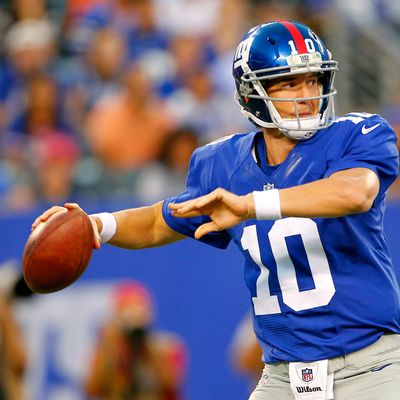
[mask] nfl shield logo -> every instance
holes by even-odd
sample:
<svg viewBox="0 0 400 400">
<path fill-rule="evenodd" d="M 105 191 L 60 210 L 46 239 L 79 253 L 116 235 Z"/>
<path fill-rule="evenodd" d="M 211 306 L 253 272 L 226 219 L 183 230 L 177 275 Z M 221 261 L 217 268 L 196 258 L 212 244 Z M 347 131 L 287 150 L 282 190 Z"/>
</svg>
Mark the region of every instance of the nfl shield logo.
<svg viewBox="0 0 400 400">
<path fill-rule="evenodd" d="M 265 191 L 274 189 L 274 184 L 272 183 L 268 183 L 265 185 L 263 185 L 263 190 Z"/>
<path fill-rule="evenodd" d="M 306 368 L 301 370 L 302 374 L 302 380 L 307 383 L 311 382 L 313 379 L 313 370 L 310 368 Z"/>
</svg>

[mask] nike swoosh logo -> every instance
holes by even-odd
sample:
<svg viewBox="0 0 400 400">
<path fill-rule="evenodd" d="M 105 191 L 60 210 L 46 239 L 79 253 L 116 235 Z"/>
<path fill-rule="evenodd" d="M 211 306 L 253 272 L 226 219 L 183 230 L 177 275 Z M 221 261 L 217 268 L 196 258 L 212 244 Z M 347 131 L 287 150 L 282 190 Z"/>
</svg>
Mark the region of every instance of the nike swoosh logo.
<svg viewBox="0 0 400 400">
<path fill-rule="evenodd" d="M 365 135 L 369 133 L 375 129 L 379 126 L 380 126 L 380 123 L 377 124 L 369 128 L 368 127 L 367 129 L 365 125 L 362 126 L 361 132 L 364 136 Z"/>
</svg>

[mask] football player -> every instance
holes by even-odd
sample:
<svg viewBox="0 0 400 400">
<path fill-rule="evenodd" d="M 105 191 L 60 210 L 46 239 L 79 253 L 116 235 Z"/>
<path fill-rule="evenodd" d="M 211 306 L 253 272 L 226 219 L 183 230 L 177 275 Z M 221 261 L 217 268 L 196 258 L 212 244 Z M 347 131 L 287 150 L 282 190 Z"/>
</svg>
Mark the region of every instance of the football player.
<svg viewBox="0 0 400 400">
<path fill-rule="evenodd" d="M 196 150 L 191 158 L 186 191 L 153 206 L 92 215 L 96 237 L 95 247 L 100 248 L 100 242 L 133 249 L 162 245 L 187 237 L 193 237 L 216 247 L 225 248 L 233 239 L 245 258 L 245 282 L 251 294 L 254 330 L 263 350 L 264 373 L 250 399 L 312 399 L 361 400 L 381 398 L 392 400 L 400 398 L 400 308 L 399 290 L 382 225 L 387 189 L 398 175 L 399 163 L 395 133 L 386 120 L 376 114 L 352 113 L 336 119 L 334 109 L 334 80 L 337 64 L 319 37 L 305 25 L 290 21 L 275 21 L 251 28 L 238 46 L 233 63 L 233 73 L 236 84 L 236 98 L 244 115 L 256 125 L 255 131 L 225 137 Z M 63 207 L 54 206 L 35 221 L 33 227 Z M 67 209 L 79 206 L 67 203 Z"/>
</svg>

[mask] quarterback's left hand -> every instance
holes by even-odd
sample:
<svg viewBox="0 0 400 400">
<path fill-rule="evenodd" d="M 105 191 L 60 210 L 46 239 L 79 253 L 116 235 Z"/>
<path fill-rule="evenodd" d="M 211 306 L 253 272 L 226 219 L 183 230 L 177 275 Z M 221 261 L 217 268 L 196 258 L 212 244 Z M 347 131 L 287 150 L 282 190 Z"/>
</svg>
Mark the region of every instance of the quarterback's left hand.
<svg viewBox="0 0 400 400">
<path fill-rule="evenodd" d="M 248 219 L 255 218 L 255 210 L 253 196 L 251 193 L 245 196 L 239 196 L 221 188 L 219 188 L 208 194 L 182 203 L 170 203 L 169 207 L 175 217 L 189 218 L 204 215 L 209 215 L 212 221 L 202 225 L 195 231 L 195 238 L 198 239 L 207 234 L 214 231 L 221 231 L 236 225 L 242 221 Z"/>
</svg>

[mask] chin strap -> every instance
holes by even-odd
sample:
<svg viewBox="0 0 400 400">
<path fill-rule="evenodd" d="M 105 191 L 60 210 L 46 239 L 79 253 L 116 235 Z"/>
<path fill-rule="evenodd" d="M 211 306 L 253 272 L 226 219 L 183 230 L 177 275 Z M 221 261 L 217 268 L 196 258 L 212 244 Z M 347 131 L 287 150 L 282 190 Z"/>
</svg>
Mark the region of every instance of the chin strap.
<svg viewBox="0 0 400 400">
<path fill-rule="evenodd" d="M 305 120 L 300 120 L 302 130 L 295 129 L 298 127 L 298 120 L 293 120 L 283 119 L 279 126 L 276 127 L 286 136 L 292 139 L 301 140 L 306 140 L 311 138 L 320 128 L 320 117 L 316 115 L 316 117 L 304 119 Z"/>
<path fill-rule="evenodd" d="M 300 140 L 304 140 L 309 139 L 324 125 L 324 117 L 319 113 L 313 117 L 290 119 L 286 119 L 282 118 L 276 109 L 271 100 L 267 100 L 268 107 L 272 121 L 272 125 L 277 128 L 286 136 L 292 139 Z"/>
</svg>

